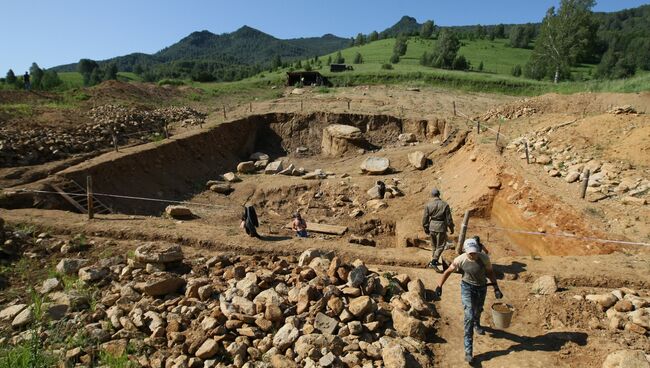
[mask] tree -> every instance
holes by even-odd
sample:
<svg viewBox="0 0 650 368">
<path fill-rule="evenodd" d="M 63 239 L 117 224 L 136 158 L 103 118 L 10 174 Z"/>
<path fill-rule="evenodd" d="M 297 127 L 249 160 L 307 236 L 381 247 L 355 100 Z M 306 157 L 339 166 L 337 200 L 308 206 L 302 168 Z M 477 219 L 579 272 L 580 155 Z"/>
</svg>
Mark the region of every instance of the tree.
<svg viewBox="0 0 650 368">
<path fill-rule="evenodd" d="M 368 38 L 368 42 L 373 42 L 378 40 L 379 39 L 379 35 L 377 31 L 372 31 L 374 32 L 371 32 Z"/>
<path fill-rule="evenodd" d="M 398 54 L 394 53 L 391 57 L 389 61 L 391 62 L 389 63 L 395 64 L 399 63 L 400 59 L 400 56 Z"/>
<path fill-rule="evenodd" d="M 522 69 L 521 65 L 518 64 L 514 66 L 511 72 L 512 75 L 516 77 L 520 77 L 522 73 Z"/>
<path fill-rule="evenodd" d="M 6 75 L 6 83 L 9 85 L 13 85 L 15 84 L 17 79 L 12 69 L 9 69 Z"/>
<path fill-rule="evenodd" d="M 140 75 L 144 73 L 144 69 L 142 65 L 139 63 L 135 65 L 134 70 L 133 70 L 135 74 Z"/>
<path fill-rule="evenodd" d="M 117 66 L 115 63 L 111 63 L 106 66 L 106 68 L 104 76 L 104 80 L 117 80 L 117 76 L 118 70 Z"/>
<path fill-rule="evenodd" d="M 92 86 L 101 83 L 103 79 L 104 74 L 98 66 L 97 68 L 93 69 L 93 70 L 89 77 L 89 83 L 88 85 Z"/>
<path fill-rule="evenodd" d="M 40 89 L 44 72 L 43 71 L 35 62 L 31 64 L 30 70 L 30 74 L 31 80 L 30 78 L 31 85 L 33 89 Z"/>
<path fill-rule="evenodd" d="M 42 89 L 47 90 L 51 90 L 59 86 L 63 83 L 61 79 L 59 77 L 56 71 L 52 70 L 46 70 L 43 75 L 41 85 Z"/>
<path fill-rule="evenodd" d="M 356 46 L 361 46 L 365 44 L 366 43 L 366 39 L 364 35 L 362 33 L 358 33 L 358 34 L 356 37 L 354 44 Z"/>
<path fill-rule="evenodd" d="M 481 61 L 478 67 L 478 71 L 481 72 L 482 72 L 484 68 L 484 64 L 483 61 Z"/>
<path fill-rule="evenodd" d="M 527 28 L 521 25 L 517 25 L 512 28 L 510 32 L 509 39 L 510 46 L 516 48 L 527 48 L 531 40 L 530 35 Z"/>
<path fill-rule="evenodd" d="M 593 23 L 591 9 L 595 4 L 595 0 L 561 0 L 560 7 L 557 12 L 553 6 L 549 9 L 542 23 L 539 36 L 529 63 L 537 71 L 537 75 L 552 76 L 555 84 L 563 77 L 570 76 L 570 66 L 575 64 L 579 57 L 583 57 L 593 39 L 591 33 L 593 29 Z"/>
<path fill-rule="evenodd" d="M 434 22 L 431 20 L 426 20 L 422 25 L 420 32 L 420 37 L 424 39 L 428 39 L 432 36 L 434 29 Z"/>
<path fill-rule="evenodd" d="M 361 54 L 362 53 L 357 52 L 354 59 L 353 63 L 356 64 L 362 64 L 363 62 L 363 58 Z"/>
<path fill-rule="evenodd" d="M 469 69 L 470 68 L 470 64 L 467 60 L 463 55 L 457 55 L 454 59 L 452 63 L 452 69 L 457 70 L 461 70 L 465 71 Z"/>
<path fill-rule="evenodd" d="M 275 55 L 271 63 L 271 69 L 273 70 L 277 69 L 281 67 L 283 63 L 281 58 L 279 55 Z"/>
<path fill-rule="evenodd" d="M 338 51 L 335 58 L 334 63 L 337 64 L 341 64 L 345 63 L 345 57 L 344 59 L 341 53 L 341 52 L 342 51 Z"/>
<path fill-rule="evenodd" d="M 493 36 L 498 39 L 502 39 L 506 38 L 505 28 L 504 24 L 498 24 L 494 29 Z"/>
<path fill-rule="evenodd" d="M 329 55 L 327 60 L 326 61 L 326 65 L 328 65 L 328 66 L 332 64 L 332 59 L 331 55 Z"/>
<path fill-rule="evenodd" d="M 433 52 L 432 61 L 433 66 L 441 68 L 450 68 L 453 66 L 453 62 L 460 48 L 460 41 L 454 32 L 447 29 L 443 29 L 440 34 L 438 42 Z"/>
<path fill-rule="evenodd" d="M 394 54 L 401 56 L 405 55 L 407 50 L 407 45 L 408 37 L 404 35 L 399 35 L 396 39 L 396 41 L 394 47 Z"/>
<path fill-rule="evenodd" d="M 479 24 L 475 27 L 475 31 L 474 31 L 477 38 L 481 39 L 485 38 L 486 34 L 487 34 L 486 31 L 485 27 Z"/>
<path fill-rule="evenodd" d="M 84 82 L 84 85 L 89 86 L 97 83 L 92 83 L 91 77 L 94 72 L 99 69 L 99 65 L 94 61 L 90 59 L 81 59 L 78 63 L 77 69 L 80 74 L 82 74 Z"/>
</svg>

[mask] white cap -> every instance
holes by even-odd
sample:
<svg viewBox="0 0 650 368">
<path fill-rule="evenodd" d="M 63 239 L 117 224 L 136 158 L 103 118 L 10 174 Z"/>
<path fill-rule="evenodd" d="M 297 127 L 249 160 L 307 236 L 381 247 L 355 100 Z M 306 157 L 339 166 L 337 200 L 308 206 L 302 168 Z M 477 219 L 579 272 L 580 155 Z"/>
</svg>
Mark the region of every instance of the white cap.
<svg viewBox="0 0 650 368">
<path fill-rule="evenodd" d="M 475 239 L 471 238 L 466 240 L 465 240 L 463 248 L 465 253 L 479 253 L 480 251 L 479 246 Z"/>
</svg>

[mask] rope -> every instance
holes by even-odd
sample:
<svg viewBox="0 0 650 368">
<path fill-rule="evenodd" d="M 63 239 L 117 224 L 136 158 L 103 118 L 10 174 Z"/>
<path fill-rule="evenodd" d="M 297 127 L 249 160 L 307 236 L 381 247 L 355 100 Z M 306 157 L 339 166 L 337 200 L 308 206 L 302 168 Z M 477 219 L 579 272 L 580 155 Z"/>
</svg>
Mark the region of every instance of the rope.
<svg viewBox="0 0 650 368">
<path fill-rule="evenodd" d="M 116 198 L 121 199 L 138 200 L 155 202 L 170 203 L 187 205 L 194 206 L 199 206 L 217 208 L 228 208 L 228 206 L 217 205 L 197 202 L 180 201 L 174 200 L 159 199 L 143 197 L 130 196 L 113 194 L 97 193 L 93 193 L 92 196 L 103 197 Z M 35 190 L 26 189 L 18 189 L 14 192 L 18 193 L 25 192 L 29 193 L 50 194 L 54 194 L 58 195 L 65 194 L 72 197 L 83 197 L 87 196 L 87 194 L 60 192 L 53 191 Z"/>
<path fill-rule="evenodd" d="M 469 225 L 468 228 L 480 228 L 491 229 L 501 231 L 519 233 L 523 234 L 543 236 L 560 237 L 570 238 L 580 240 L 585 240 L 603 243 L 611 243 L 629 245 L 635 245 L 650 246 L 650 243 L 638 242 L 624 241 L 607 239 L 603 239 L 594 237 L 589 237 L 579 236 L 571 234 L 547 233 L 517 229 L 506 228 L 493 226 L 473 225 Z"/>
</svg>

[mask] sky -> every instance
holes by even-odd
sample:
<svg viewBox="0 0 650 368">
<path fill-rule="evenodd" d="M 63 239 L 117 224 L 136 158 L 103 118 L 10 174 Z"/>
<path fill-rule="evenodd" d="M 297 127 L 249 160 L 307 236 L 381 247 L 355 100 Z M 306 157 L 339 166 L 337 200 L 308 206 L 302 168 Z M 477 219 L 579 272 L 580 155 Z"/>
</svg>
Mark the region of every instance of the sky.
<svg viewBox="0 0 650 368">
<path fill-rule="evenodd" d="M 431 0 L 275 0 L 113 0 L 109 1 L 77 0 L 3 0 L 0 6 L 2 17 L 0 24 L 0 76 L 4 77 L 10 67 L 17 74 L 23 74 L 34 61 L 44 68 L 75 62 L 82 58 L 101 60 L 135 52 L 154 53 L 195 31 L 206 30 L 218 34 L 235 31 L 245 24 L 281 39 L 320 36 L 329 32 L 341 37 L 353 37 L 359 32 L 367 34 L 375 30 L 380 31 L 393 25 L 404 15 L 412 16 L 421 23 L 431 18 L 438 26 L 540 22 L 549 7 L 558 5 L 560 0 L 455 0 L 451 1 Z M 609 12 L 649 4 L 649 1 L 631 0 L 599 0 L 593 11 Z"/>
</svg>

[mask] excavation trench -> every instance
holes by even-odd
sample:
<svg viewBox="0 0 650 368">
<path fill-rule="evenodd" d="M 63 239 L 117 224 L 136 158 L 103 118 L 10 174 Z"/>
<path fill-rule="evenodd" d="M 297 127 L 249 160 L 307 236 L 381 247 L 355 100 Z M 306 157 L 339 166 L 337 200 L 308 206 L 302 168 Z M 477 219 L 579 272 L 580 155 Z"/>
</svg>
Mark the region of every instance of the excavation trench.
<svg viewBox="0 0 650 368">
<path fill-rule="evenodd" d="M 444 130 L 445 122 L 441 120 L 407 120 L 385 115 L 339 114 L 318 112 L 309 114 L 277 113 L 254 115 L 241 119 L 220 124 L 203 130 L 185 133 L 164 141 L 133 147 L 120 152 L 108 153 L 62 171 L 56 175 L 28 185 L 30 189 L 51 190 L 51 184 L 63 184 L 70 181 L 85 185 L 87 176 L 92 176 L 94 192 L 136 197 L 184 201 L 205 190 L 206 181 L 218 178 L 221 174 L 235 170 L 238 163 L 247 160 L 252 152 L 265 152 L 273 158 L 296 155 L 297 147 L 303 147 L 301 155 L 320 155 L 323 129 L 330 124 L 351 125 L 361 130 L 370 147 L 379 148 L 395 142 L 400 133 L 413 133 L 420 141 L 432 137 Z M 35 193 L 22 193 L 3 198 L 0 203 L 3 208 L 31 208 L 74 210 L 61 196 Z M 169 203 L 106 197 L 97 197 L 116 212 L 127 214 L 159 215 Z"/>
</svg>

